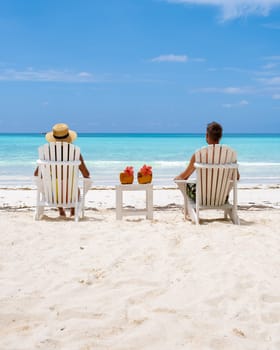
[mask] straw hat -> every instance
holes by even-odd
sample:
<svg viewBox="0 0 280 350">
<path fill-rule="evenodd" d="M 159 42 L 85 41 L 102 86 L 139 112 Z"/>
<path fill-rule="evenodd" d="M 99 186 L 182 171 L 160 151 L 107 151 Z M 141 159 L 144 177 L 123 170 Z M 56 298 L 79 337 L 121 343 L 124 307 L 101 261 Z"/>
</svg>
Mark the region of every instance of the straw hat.
<svg viewBox="0 0 280 350">
<path fill-rule="evenodd" d="M 70 143 L 74 141 L 77 137 L 77 133 L 75 131 L 69 130 L 69 128 L 67 124 L 62 123 L 58 123 L 53 126 L 52 131 L 48 132 L 45 137 L 48 142 L 55 142 L 59 141 L 62 142 L 66 142 Z"/>
</svg>

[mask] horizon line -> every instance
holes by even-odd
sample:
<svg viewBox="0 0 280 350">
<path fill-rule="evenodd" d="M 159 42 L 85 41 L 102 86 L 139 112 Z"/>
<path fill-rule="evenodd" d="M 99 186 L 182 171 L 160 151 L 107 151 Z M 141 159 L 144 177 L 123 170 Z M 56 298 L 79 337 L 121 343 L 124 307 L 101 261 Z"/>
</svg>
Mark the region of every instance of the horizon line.
<svg viewBox="0 0 280 350">
<path fill-rule="evenodd" d="M 77 132 L 78 137 L 83 135 L 117 135 L 205 135 L 205 132 Z M 222 134 L 224 135 L 222 136 L 230 135 L 279 135 L 280 137 L 280 132 L 226 132 Z M 11 132 L 7 131 L 9 132 L 0 132 L 0 135 L 21 135 L 25 134 L 43 136 L 48 132 Z"/>
</svg>

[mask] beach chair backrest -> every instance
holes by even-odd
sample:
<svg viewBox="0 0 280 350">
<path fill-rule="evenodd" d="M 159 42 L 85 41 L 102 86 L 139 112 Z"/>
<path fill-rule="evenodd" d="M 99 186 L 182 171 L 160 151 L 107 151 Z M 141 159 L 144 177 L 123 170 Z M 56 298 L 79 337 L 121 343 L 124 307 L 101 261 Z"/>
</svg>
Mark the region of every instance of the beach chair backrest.
<svg viewBox="0 0 280 350">
<path fill-rule="evenodd" d="M 78 182 L 80 158 L 80 148 L 71 144 L 63 142 L 56 142 L 52 143 L 46 144 L 38 148 L 39 154 L 39 160 L 37 161 L 39 169 L 38 175 L 42 180 L 45 201 L 50 204 L 64 207 L 72 204 L 74 205 L 78 199 Z"/>
<path fill-rule="evenodd" d="M 196 199 L 199 205 L 212 207 L 224 205 L 233 184 L 233 179 L 236 183 L 237 171 L 237 156 L 236 152 L 226 145 L 221 145 L 217 144 L 215 145 L 210 145 L 199 150 L 195 154 L 195 164 L 197 175 L 197 190 Z"/>
</svg>

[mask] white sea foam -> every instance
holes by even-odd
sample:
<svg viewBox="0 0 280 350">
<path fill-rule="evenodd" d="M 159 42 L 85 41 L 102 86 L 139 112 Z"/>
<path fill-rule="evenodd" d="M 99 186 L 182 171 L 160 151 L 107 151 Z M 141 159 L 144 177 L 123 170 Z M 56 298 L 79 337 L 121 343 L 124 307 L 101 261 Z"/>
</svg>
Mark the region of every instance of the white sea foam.
<svg viewBox="0 0 280 350">
<path fill-rule="evenodd" d="M 263 167 L 272 166 L 276 166 L 280 167 L 280 163 L 276 162 L 238 162 L 240 166 L 257 167 Z"/>
</svg>

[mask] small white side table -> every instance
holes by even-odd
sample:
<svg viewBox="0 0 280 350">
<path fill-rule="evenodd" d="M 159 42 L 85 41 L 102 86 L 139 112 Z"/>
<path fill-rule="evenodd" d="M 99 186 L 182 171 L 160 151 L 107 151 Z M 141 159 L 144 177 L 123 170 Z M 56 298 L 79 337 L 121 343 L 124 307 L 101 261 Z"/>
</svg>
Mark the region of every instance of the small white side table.
<svg viewBox="0 0 280 350">
<path fill-rule="evenodd" d="M 153 185 L 151 184 L 130 184 L 126 185 L 120 184 L 121 185 L 116 185 L 116 218 L 117 220 L 121 220 L 123 216 L 128 215 L 146 215 L 147 220 L 148 219 L 153 219 Z M 125 191 L 145 191 L 146 193 L 146 208 L 144 209 L 124 209 L 123 206 L 123 192 Z"/>
</svg>

